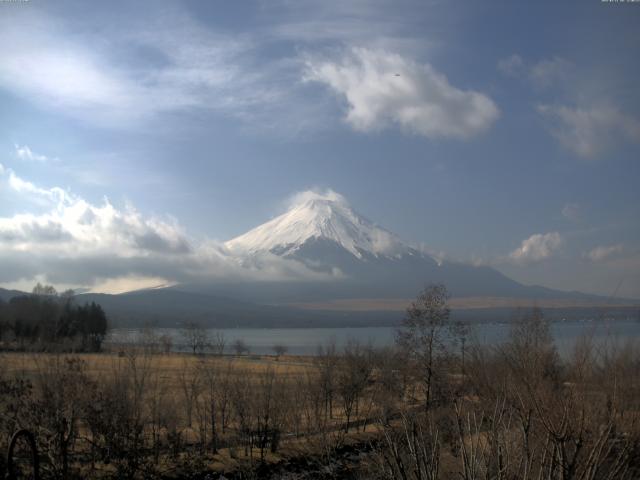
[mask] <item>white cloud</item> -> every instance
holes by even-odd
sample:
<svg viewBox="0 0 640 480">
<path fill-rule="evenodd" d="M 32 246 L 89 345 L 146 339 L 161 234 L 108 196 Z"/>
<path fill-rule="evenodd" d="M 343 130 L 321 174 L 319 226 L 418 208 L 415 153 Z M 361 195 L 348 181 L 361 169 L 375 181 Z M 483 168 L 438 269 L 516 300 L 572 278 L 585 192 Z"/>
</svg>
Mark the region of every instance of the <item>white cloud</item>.
<svg viewBox="0 0 640 480">
<path fill-rule="evenodd" d="M 346 1 L 327 0 L 322 2 L 303 0 L 292 2 L 288 0 L 273 0 L 262 5 L 263 11 L 270 20 L 272 34 L 280 39 L 293 41 L 297 44 L 306 43 L 311 44 L 356 45 L 372 47 L 402 47 L 423 51 L 431 49 L 439 41 L 425 37 L 424 32 L 441 25 L 442 15 L 439 2 L 420 1 L 420 8 L 416 9 L 416 5 L 406 4 L 390 1 Z M 420 15 L 415 13 L 420 9 Z M 422 14 L 428 10 L 428 15 Z"/>
<path fill-rule="evenodd" d="M 560 82 L 564 82 L 569 78 L 573 65 L 568 61 L 560 57 L 555 57 L 548 59 L 544 59 L 532 65 L 528 70 L 529 79 L 536 87 L 543 88 L 549 87 Z"/>
<path fill-rule="evenodd" d="M 640 143 L 640 122 L 637 118 L 624 114 L 614 107 L 606 106 L 586 108 L 561 105 L 538 105 L 537 111 L 550 122 L 550 129 L 553 136 L 564 146 L 582 157 L 591 158 L 597 157 L 612 148 L 622 141 L 628 141 L 634 143 Z"/>
<path fill-rule="evenodd" d="M 99 206 L 56 187 L 48 189 L 39 187 L 20 177 L 11 170 L 2 168 L 0 172 L 0 183 L 10 186 L 8 192 L 23 200 L 38 200 L 44 208 L 44 213 L 19 213 L 0 218 L 0 285 L 23 285 L 30 282 L 40 281 L 71 286 L 91 287 L 95 291 L 112 292 L 176 282 L 186 282 L 199 280 L 216 281 L 256 280 L 261 281 L 285 280 L 328 279 L 329 275 L 311 271 L 299 262 L 283 259 L 271 254 L 265 254 L 246 261 L 229 255 L 223 246 L 212 240 L 195 241 L 174 219 L 144 215 L 131 205 L 119 209 L 106 198 Z"/>
<path fill-rule="evenodd" d="M 551 58 L 543 59 L 535 63 L 526 62 L 519 54 L 513 54 L 510 56 L 499 60 L 497 66 L 499 71 L 505 75 L 510 77 L 523 78 L 529 82 L 535 87 L 542 89 L 567 82 L 574 69 L 572 63 L 561 57 L 555 56 Z"/>
<path fill-rule="evenodd" d="M 93 205 L 78 197 L 56 187 L 49 189 L 40 188 L 16 175 L 14 171 L 8 171 L 8 183 L 15 193 L 20 194 L 22 198 L 34 198 L 49 206 L 47 213 L 41 214 L 22 213 L 7 217 L 0 217 L 0 236 L 4 250 L 29 251 L 49 251 L 70 256 L 103 252 L 116 252 L 119 257 L 128 257 L 156 252 L 165 254 L 189 252 L 190 248 L 188 240 L 176 223 L 156 218 L 144 218 L 133 206 L 128 206 L 123 210 L 116 209 L 106 198 L 102 205 Z"/>
<path fill-rule="evenodd" d="M 589 83 L 585 79 L 591 76 L 589 72 L 582 71 L 573 63 L 559 56 L 543 59 L 535 63 L 528 63 L 518 55 L 513 55 L 498 62 L 498 69 L 505 75 L 522 78 L 538 89 L 553 88 L 554 97 L 566 99 L 551 103 L 541 103 L 536 106 L 536 110 L 544 119 L 550 132 L 564 147 L 585 158 L 593 158 L 603 155 L 625 142 L 640 143 L 640 121 L 637 117 L 624 113 L 616 106 L 616 102 L 602 96 L 602 87 L 596 92 L 589 90 Z M 587 104 L 583 99 L 590 99 Z"/>
<path fill-rule="evenodd" d="M 551 257 L 562 245 L 564 241 L 562 236 L 557 231 L 544 234 L 535 234 L 524 240 L 519 247 L 509 254 L 509 258 L 515 263 L 522 264 L 537 262 Z"/>
<path fill-rule="evenodd" d="M 587 258 L 594 262 L 600 262 L 621 254 L 625 250 L 621 244 L 615 244 L 617 245 L 599 246 L 594 248 L 585 254 Z"/>
<path fill-rule="evenodd" d="M 124 80 L 111 75 L 94 62 L 90 53 L 80 51 L 63 53 L 54 44 L 39 51 L 25 51 L 24 47 L 14 54 L 5 56 L 1 73 L 3 83 L 28 94 L 33 93 L 42 100 L 52 104 L 65 105 L 72 107 L 111 107 L 132 101 L 132 89 Z"/>
<path fill-rule="evenodd" d="M 361 131 L 375 131 L 395 124 L 409 132 L 432 138 L 448 138 L 467 139 L 488 129 L 500 115 L 494 102 L 484 94 L 471 90 L 461 90 L 451 85 L 446 77 L 428 64 L 421 65 L 400 55 L 380 50 L 371 50 L 364 48 L 353 48 L 338 60 L 307 59 L 306 80 L 324 83 L 346 99 L 348 106 L 346 121 L 355 129 Z"/>
<path fill-rule="evenodd" d="M 18 158 L 22 160 L 39 162 L 44 163 L 55 159 L 51 159 L 44 155 L 33 152 L 29 146 L 25 145 L 21 146 L 15 143 L 15 153 Z"/>
<path fill-rule="evenodd" d="M 79 34 L 73 26 L 54 16 L 39 15 L 37 10 L 27 9 L 0 18 L 0 43 L 13 46 L 5 52 L 0 63 L 0 86 L 39 105 L 96 123 L 112 126 L 130 126 L 135 122 L 163 112 L 188 111 L 220 111 L 243 118 L 251 113 L 256 105 L 267 105 L 279 99 L 280 89 L 264 79 L 267 69 L 256 68 L 255 44 L 241 36 L 217 34 L 203 27 L 178 7 L 169 7 L 150 14 L 142 27 L 134 17 L 119 24 L 100 25 L 100 33 L 92 36 L 89 27 Z"/>
<path fill-rule="evenodd" d="M 40 188 L 34 185 L 34 184 L 19 177 L 11 169 L 0 170 L 0 174 L 8 173 L 7 186 L 16 193 L 24 194 L 28 195 L 28 199 L 37 203 L 49 203 L 51 202 L 61 204 L 67 197 L 67 192 L 60 188 L 56 187 L 49 189 Z"/>
<path fill-rule="evenodd" d="M 13 46 L 4 53 L 0 65 L 0 88 L 40 107 L 96 125 L 114 128 L 164 128 L 165 122 L 150 123 L 176 113 L 195 120 L 201 127 L 203 115 L 232 117 L 247 131 L 291 138 L 329 128 L 334 125 L 334 112 L 317 92 L 301 81 L 304 64 L 296 52 L 301 49 L 342 45 L 365 45 L 369 47 L 424 54 L 439 43 L 423 36 L 425 20 L 406 14 L 408 8 L 385 2 L 323 2 L 284 2 L 262 4 L 259 14 L 261 22 L 249 29 L 230 32 L 194 17 L 191 10 L 174 2 L 150 11 L 138 8 L 127 9 L 127 16 L 116 9 L 107 20 L 98 14 L 90 18 L 74 12 L 62 17 L 59 9 L 45 5 L 27 9 L 13 9 L 7 16 L 0 16 L 0 43 Z M 431 106 L 437 109 L 447 103 L 446 115 L 454 115 L 447 128 L 427 128 L 428 135 L 467 138 L 490 125 L 498 114 L 492 101 L 477 92 L 453 88 L 444 77 L 430 74 L 433 80 L 425 86 L 434 91 Z M 408 130 L 424 134 L 424 121 L 412 116 L 425 117 L 425 107 L 419 105 L 416 109 L 404 108 L 401 120 Z M 437 25 L 439 21 L 434 9 L 428 17 L 429 24 Z M 290 45 L 292 53 L 276 58 L 277 52 L 289 51 L 282 44 Z"/>
<path fill-rule="evenodd" d="M 504 74 L 508 76 L 515 77 L 520 76 L 525 69 L 525 65 L 523 60 L 521 56 L 516 54 L 510 56 L 503 59 L 499 60 L 498 65 L 498 70 Z"/>
<path fill-rule="evenodd" d="M 348 203 L 345 197 L 331 189 L 325 189 L 313 188 L 308 190 L 295 193 L 289 199 L 287 203 L 289 208 L 307 203 L 312 200 L 326 200 L 335 202 L 340 204 L 347 205 Z"/>
<path fill-rule="evenodd" d="M 582 209 L 579 203 L 566 203 L 561 210 L 561 214 L 566 218 L 571 221 L 576 222 L 580 221 L 582 217 Z"/>
</svg>

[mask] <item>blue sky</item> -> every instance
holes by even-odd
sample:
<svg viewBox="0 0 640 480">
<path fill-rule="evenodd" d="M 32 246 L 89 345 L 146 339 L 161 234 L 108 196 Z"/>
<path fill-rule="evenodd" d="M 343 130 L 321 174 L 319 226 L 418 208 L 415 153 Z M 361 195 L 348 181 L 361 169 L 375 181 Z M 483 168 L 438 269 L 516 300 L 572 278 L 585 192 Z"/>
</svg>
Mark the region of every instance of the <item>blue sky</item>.
<svg viewBox="0 0 640 480">
<path fill-rule="evenodd" d="M 219 244 L 282 212 L 290 197 L 300 191 L 331 188 L 346 197 L 355 209 L 409 241 L 445 258 L 491 265 L 519 281 L 570 290 L 619 295 L 640 298 L 640 96 L 639 91 L 640 3 L 564 2 L 288 2 L 30 2 L 0 2 L 0 162 L 0 286 L 27 286 L 37 279 L 107 291 L 181 279 L 203 255 L 220 271 Z M 141 239 L 160 238 L 161 249 Z M 85 210 L 100 221 L 86 222 Z"/>
</svg>

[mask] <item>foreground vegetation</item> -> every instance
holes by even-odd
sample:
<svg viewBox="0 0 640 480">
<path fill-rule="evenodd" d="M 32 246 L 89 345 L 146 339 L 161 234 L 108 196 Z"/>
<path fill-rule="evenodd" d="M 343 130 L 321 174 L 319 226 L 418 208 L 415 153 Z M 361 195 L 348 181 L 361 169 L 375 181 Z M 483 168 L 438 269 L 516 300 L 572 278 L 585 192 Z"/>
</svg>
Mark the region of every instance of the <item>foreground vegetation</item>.
<svg viewBox="0 0 640 480">
<path fill-rule="evenodd" d="M 408 311 L 395 348 L 377 350 L 351 341 L 342 352 L 327 344 L 313 357 L 271 356 L 223 355 L 223 347 L 215 355 L 163 353 L 162 341 L 150 335 L 143 346 L 99 354 L 5 353 L 0 359 L 0 449 L 5 450 L 12 434 L 22 428 L 34 434 L 40 455 L 40 469 L 42 478 L 217 478 L 223 471 L 227 478 L 286 478 L 463 479 L 631 479 L 640 477 L 640 351 L 634 346 L 595 345 L 585 336 L 570 357 L 561 360 L 555 351 L 547 324 L 537 311 L 515 323 L 509 341 L 492 348 L 469 345 L 467 329 L 449 322 L 446 291 L 438 286 L 427 289 Z M 20 468 L 29 469 L 28 446 L 20 440 L 15 453 Z"/>
</svg>

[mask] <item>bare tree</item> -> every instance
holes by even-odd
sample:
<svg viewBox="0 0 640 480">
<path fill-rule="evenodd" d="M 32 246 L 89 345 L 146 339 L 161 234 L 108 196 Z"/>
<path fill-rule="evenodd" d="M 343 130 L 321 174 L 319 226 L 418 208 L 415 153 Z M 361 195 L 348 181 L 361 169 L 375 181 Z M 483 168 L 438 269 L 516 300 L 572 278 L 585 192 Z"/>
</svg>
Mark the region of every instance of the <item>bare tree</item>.
<svg viewBox="0 0 640 480">
<path fill-rule="evenodd" d="M 150 353 L 158 353 L 160 346 L 160 338 L 157 332 L 155 327 L 151 324 L 145 324 L 142 329 L 138 338 L 138 342 L 144 349 Z"/>
<path fill-rule="evenodd" d="M 226 339 L 222 331 L 215 331 L 211 337 L 210 344 L 213 351 L 214 355 L 223 356 L 226 345 Z"/>
<path fill-rule="evenodd" d="M 81 400 L 83 393 L 90 383 L 84 372 L 84 363 L 78 358 L 55 355 L 49 358 L 45 357 L 43 362 L 38 361 L 38 370 L 36 378 L 37 394 L 34 398 L 30 410 L 40 443 L 44 445 L 50 464 L 53 476 L 57 478 L 66 478 L 70 473 L 70 457 L 72 448 L 79 435 L 82 410 Z"/>
<path fill-rule="evenodd" d="M 171 353 L 173 345 L 173 341 L 172 337 L 168 334 L 164 334 L 160 335 L 159 339 L 162 349 L 163 354 L 167 354 Z"/>
<path fill-rule="evenodd" d="M 151 446 L 153 454 L 154 463 L 158 465 L 160 461 L 160 456 L 162 444 L 162 434 L 175 419 L 175 406 L 172 404 L 173 398 L 169 391 L 166 383 L 162 381 L 162 369 L 154 369 L 152 373 L 145 389 L 146 397 L 145 402 L 149 420 L 148 424 L 148 428 L 151 439 Z"/>
<path fill-rule="evenodd" d="M 403 413 L 400 417 L 400 424 L 398 428 L 388 426 L 382 427 L 382 447 L 378 451 L 377 477 L 392 480 L 398 479 L 407 480 L 437 480 L 440 476 L 441 434 L 429 415 L 426 422 L 414 414 Z"/>
<path fill-rule="evenodd" d="M 85 428 L 90 434 L 92 450 L 101 461 L 114 463 L 116 470 L 115 475 L 119 478 L 133 478 L 145 462 L 145 426 L 150 421 L 147 415 L 147 396 L 149 389 L 154 389 L 151 373 L 151 354 L 138 355 L 135 349 L 131 349 L 123 356 L 114 359 L 111 370 L 89 391 L 85 403 Z"/>
<path fill-rule="evenodd" d="M 217 453 L 219 440 L 219 432 L 220 428 L 218 418 L 224 424 L 228 400 L 229 378 L 230 369 L 228 364 L 226 367 L 221 365 L 220 360 L 212 357 L 203 357 L 199 364 L 200 377 L 202 380 L 202 385 L 200 399 L 200 409 L 201 413 L 200 418 L 201 427 L 204 431 L 209 430 L 210 442 L 212 453 Z M 202 435 L 206 440 L 206 434 Z"/>
<path fill-rule="evenodd" d="M 323 394 L 324 404 L 324 412 L 325 420 L 333 418 L 333 402 L 336 389 L 336 372 L 338 361 L 338 354 L 337 356 L 335 341 L 331 340 L 326 346 L 319 345 L 314 361 L 319 371 L 319 385 Z"/>
<path fill-rule="evenodd" d="M 288 350 L 286 346 L 282 344 L 275 344 L 272 348 L 276 356 L 279 357 L 286 354 L 287 350 Z"/>
<path fill-rule="evenodd" d="M 378 416 L 383 425 L 388 424 L 390 418 L 398 409 L 405 399 L 406 393 L 413 382 L 412 382 L 410 369 L 408 366 L 407 356 L 405 351 L 395 347 L 377 349 L 373 360 L 376 374 L 376 381 L 374 385 L 374 391 L 372 395 L 372 399 L 376 404 L 379 410 Z"/>
<path fill-rule="evenodd" d="M 187 358 L 184 358 L 179 374 L 179 385 L 183 400 L 182 404 L 185 410 L 187 423 L 191 428 L 193 421 L 193 410 L 197 399 L 200 393 L 202 386 L 201 370 Z"/>
<path fill-rule="evenodd" d="M 183 324 L 181 331 L 182 338 L 186 345 L 194 355 L 203 353 L 210 343 L 207 330 L 201 325 L 198 322 L 188 321 Z"/>
<path fill-rule="evenodd" d="M 229 360 L 223 372 L 223 374 L 220 380 L 220 390 L 221 394 L 220 398 L 219 407 L 221 418 L 221 428 L 223 435 L 225 433 L 231 423 L 232 414 L 231 397 L 231 386 L 234 376 L 237 375 L 237 369 L 233 361 L 234 360 Z"/>
<path fill-rule="evenodd" d="M 32 294 L 39 296 L 57 296 L 58 293 L 54 287 L 50 285 L 43 285 L 39 282 L 32 288 Z"/>
<path fill-rule="evenodd" d="M 340 395 L 346 419 L 344 428 L 345 432 L 349 432 L 350 422 L 353 416 L 358 417 L 360 399 L 369 380 L 372 372 L 372 362 L 369 354 L 370 350 L 363 347 L 355 341 L 349 341 L 345 349 L 345 351 L 337 372 L 337 377 L 338 391 Z"/>
<path fill-rule="evenodd" d="M 286 392 L 284 380 L 282 376 L 278 376 L 273 369 L 268 368 L 259 374 L 254 396 L 255 404 L 254 403 L 256 426 L 255 430 L 260 450 L 260 460 L 264 462 L 265 449 L 268 443 L 271 445 L 271 451 L 275 453 L 278 447 L 279 439 L 284 418 L 284 403 Z"/>
<path fill-rule="evenodd" d="M 450 327 L 450 310 L 448 306 L 449 293 L 444 285 L 431 285 L 424 289 L 410 306 L 400 328 L 397 333 L 397 344 L 406 351 L 416 363 L 419 376 L 424 388 L 424 403 L 427 411 L 430 407 L 434 390 L 434 384 L 438 379 L 439 371 L 446 348 L 447 331 Z"/>
<path fill-rule="evenodd" d="M 244 353 L 249 353 L 249 349 L 248 346 L 243 339 L 238 338 L 234 341 L 233 346 L 234 352 L 235 350 L 236 355 L 240 356 Z"/>
<path fill-rule="evenodd" d="M 253 404 L 254 393 L 248 373 L 239 371 L 231 378 L 230 387 L 230 401 L 233 411 L 235 421 L 241 442 L 244 444 L 245 456 L 252 454 L 253 440 L 252 429 L 255 411 Z"/>
</svg>

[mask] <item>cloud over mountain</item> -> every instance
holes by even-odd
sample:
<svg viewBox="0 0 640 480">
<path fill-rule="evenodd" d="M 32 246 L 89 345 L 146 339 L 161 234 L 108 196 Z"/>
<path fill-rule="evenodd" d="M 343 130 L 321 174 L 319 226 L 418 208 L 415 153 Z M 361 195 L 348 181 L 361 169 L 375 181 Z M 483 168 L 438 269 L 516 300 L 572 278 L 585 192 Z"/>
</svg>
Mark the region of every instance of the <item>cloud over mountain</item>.
<svg viewBox="0 0 640 480">
<path fill-rule="evenodd" d="M 585 254 L 587 258 L 594 262 L 599 262 L 607 260 L 612 258 L 618 256 L 623 253 L 624 249 L 623 245 L 619 244 L 611 245 L 597 246 Z"/>
<path fill-rule="evenodd" d="M 304 278 L 321 279 L 322 275 L 308 270 L 301 264 L 265 253 L 246 263 L 229 256 L 223 246 L 212 240 L 194 241 L 174 219 L 143 215 L 131 204 L 119 209 L 106 198 L 98 206 L 60 188 L 41 188 L 18 176 L 15 172 L 0 165 L 0 189 L 7 191 L 21 200 L 36 200 L 45 211 L 42 213 L 20 213 L 0 218 L 0 262 L 3 266 L 0 276 L 0 284 L 12 284 L 40 279 L 61 284 L 88 286 L 118 284 L 118 289 L 126 289 L 126 285 L 135 286 L 219 278 L 232 279 L 270 280 Z"/>
<path fill-rule="evenodd" d="M 524 240 L 519 247 L 510 253 L 509 258 L 514 262 L 518 264 L 525 264 L 540 261 L 549 258 L 561 247 L 564 242 L 563 238 L 557 231 L 544 234 L 535 234 Z"/>
<path fill-rule="evenodd" d="M 297 192 L 290 196 L 287 203 L 289 209 L 300 206 L 308 202 L 316 200 L 334 202 L 343 205 L 348 206 L 348 201 L 344 196 L 331 189 L 323 189 L 313 188 L 311 189 Z"/>
</svg>

